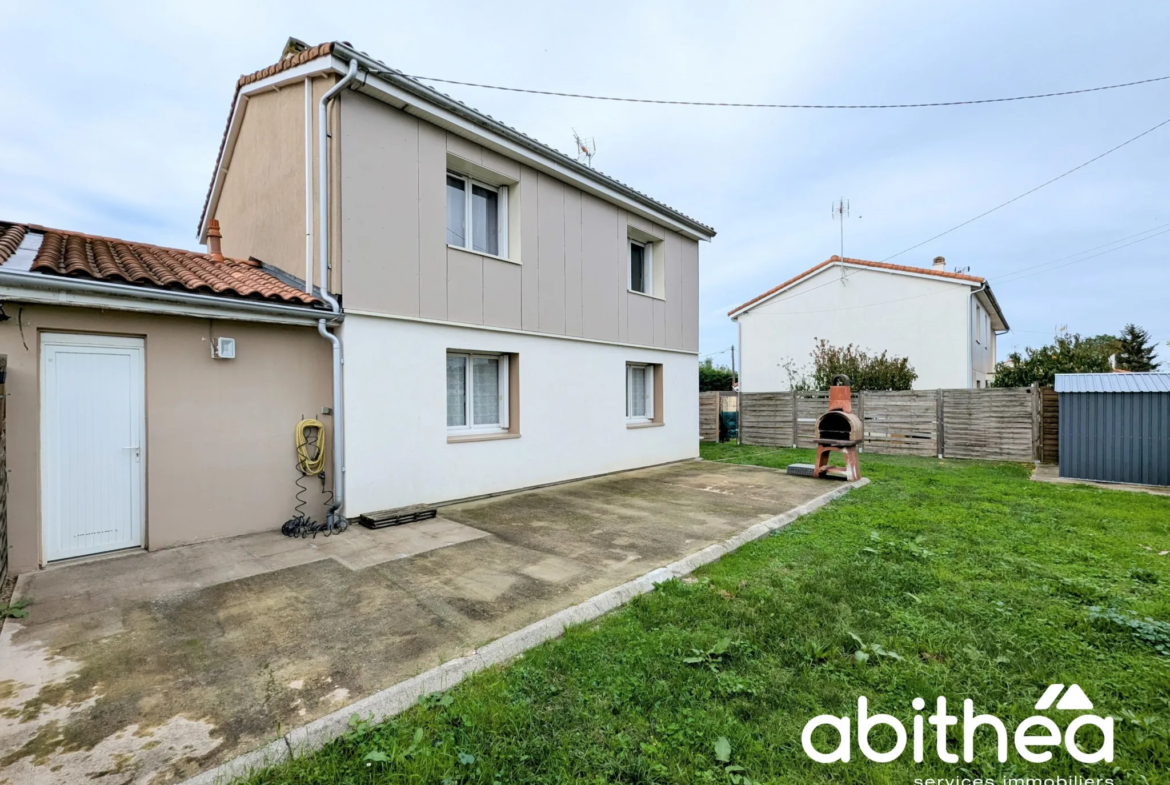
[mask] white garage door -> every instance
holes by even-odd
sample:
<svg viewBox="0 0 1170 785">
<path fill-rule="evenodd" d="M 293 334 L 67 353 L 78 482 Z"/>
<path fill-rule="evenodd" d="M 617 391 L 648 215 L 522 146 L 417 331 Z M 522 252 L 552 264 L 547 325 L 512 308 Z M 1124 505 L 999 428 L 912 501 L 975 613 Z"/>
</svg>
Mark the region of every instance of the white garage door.
<svg viewBox="0 0 1170 785">
<path fill-rule="evenodd" d="M 45 561 L 52 561 L 143 545 L 144 431 L 144 347 L 142 339 L 91 335 L 41 334 L 41 450 L 42 512 Z"/>
</svg>

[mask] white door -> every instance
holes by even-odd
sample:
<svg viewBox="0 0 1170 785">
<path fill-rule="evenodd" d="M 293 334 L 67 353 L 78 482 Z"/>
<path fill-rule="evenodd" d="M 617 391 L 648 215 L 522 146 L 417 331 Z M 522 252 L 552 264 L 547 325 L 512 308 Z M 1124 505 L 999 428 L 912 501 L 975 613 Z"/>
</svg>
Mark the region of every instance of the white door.
<svg viewBox="0 0 1170 785">
<path fill-rule="evenodd" d="M 91 335 L 41 334 L 41 500 L 45 562 L 143 545 L 144 431 L 144 345 L 142 339 Z"/>
</svg>

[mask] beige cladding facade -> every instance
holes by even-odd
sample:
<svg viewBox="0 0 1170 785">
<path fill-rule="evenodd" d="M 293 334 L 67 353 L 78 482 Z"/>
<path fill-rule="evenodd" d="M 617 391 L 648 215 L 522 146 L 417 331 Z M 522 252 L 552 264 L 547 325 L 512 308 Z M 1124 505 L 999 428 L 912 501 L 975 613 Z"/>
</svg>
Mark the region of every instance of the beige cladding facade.
<svg viewBox="0 0 1170 785">
<path fill-rule="evenodd" d="M 332 290 L 342 292 L 345 311 L 494 327 L 693 352 L 698 350 L 698 241 L 553 176 L 360 93 L 347 91 L 331 107 Z M 220 220 L 225 254 L 242 258 L 253 256 L 303 278 L 305 253 L 304 188 L 304 91 L 298 84 L 258 94 L 250 98 L 213 217 Z M 509 252 L 507 261 L 447 246 L 445 172 L 450 168 L 508 189 Z M 628 240 L 653 241 L 657 297 L 628 291 Z M 314 79 L 314 128 L 316 100 L 335 79 Z"/>
<path fill-rule="evenodd" d="M 305 96 L 303 82 L 277 90 L 265 91 L 242 99 L 243 118 L 213 216 L 220 221 L 223 254 L 240 259 L 256 258 L 303 280 L 306 274 L 305 174 Z M 317 109 L 319 99 L 337 81 L 334 76 L 312 78 L 312 167 L 315 186 L 318 168 Z M 314 243 L 312 277 L 317 281 L 318 193 L 314 186 L 313 195 Z M 341 172 L 339 145 L 330 146 L 331 179 L 335 193 Z M 331 225 L 340 221 L 340 205 L 335 198 L 331 204 Z M 333 234 L 331 258 L 339 258 L 341 238 Z M 340 290 L 340 269 L 334 269 L 331 290 Z M 331 124 L 337 125 L 338 103 L 331 103 Z"/>
<path fill-rule="evenodd" d="M 302 417 L 321 419 L 331 432 L 330 418 L 319 413 L 331 403 L 331 349 L 312 326 L 288 326 L 82 308 L 25 305 L 19 317 L 0 324 L 0 354 L 7 355 L 7 414 L 10 564 L 14 574 L 37 568 L 42 561 L 40 479 L 40 337 L 46 333 L 100 334 L 143 338 L 145 347 L 146 474 L 145 543 L 152 550 L 214 538 L 263 531 L 275 532 L 292 515 L 296 486 L 294 427 Z M 236 338 L 237 359 L 212 360 L 208 341 L 219 336 Z M 310 480 L 307 512 L 321 521 L 325 499 L 316 480 Z"/>
</svg>

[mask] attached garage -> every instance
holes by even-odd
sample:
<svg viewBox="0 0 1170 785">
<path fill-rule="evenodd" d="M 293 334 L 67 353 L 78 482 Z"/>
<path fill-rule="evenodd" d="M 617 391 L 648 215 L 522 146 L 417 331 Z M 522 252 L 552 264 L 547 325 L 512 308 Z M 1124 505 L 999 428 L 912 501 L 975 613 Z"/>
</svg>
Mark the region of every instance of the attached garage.
<svg viewBox="0 0 1170 785">
<path fill-rule="evenodd" d="M 194 542 L 280 528 L 296 505 L 294 427 L 305 417 L 322 416 L 331 401 L 331 347 L 318 333 L 319 319 L 332 319 L 318 299 L 264 264 L 28 225 L 0 222 L 0 357 L 3 361 L 7 482 L 7 554 L 12 575 L 67 560 L 132 549 L 156 550 Z M 329 492 L 312 482 L 306 512 L 320 521 Z"/>
<path fill-rule="evenodd" d="M 1059 473 L 1061 477 L 1099 481 L 1151 485 L 1170 485 L 1170 373 L 1092 373 L 1092 374 L 1056 374 L 1055 388 L 1059 398 Z"/>
</svg>

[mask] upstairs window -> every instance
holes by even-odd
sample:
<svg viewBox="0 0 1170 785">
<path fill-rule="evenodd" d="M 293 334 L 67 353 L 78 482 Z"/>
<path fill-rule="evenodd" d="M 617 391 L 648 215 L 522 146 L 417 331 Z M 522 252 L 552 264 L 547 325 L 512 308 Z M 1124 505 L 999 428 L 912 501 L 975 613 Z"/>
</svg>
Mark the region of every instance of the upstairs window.
<svg viewBox="0 0 1170 785">
<path fill-rule="evenodd" d="M 447 425 L 449 433 L 478 431 L 499 432 L 508 430 L 508 355 L 460 353 L 448 352 L 446 362 L 447 404 Z"/>
<path fill-rule="evenodd" d="M 508 256 L 507 239 L 507 187 L 494 186 L 473 179 L 457 172 L 448 171 L 446 181 L 447 244 L 452 246 L 483 254 L 504 257 Z"/>
<path fill-rule="evenodd" d="M 629 240 L 629 289 L 634 292 L 650 295 L 654 295 L 653 267 L 653 244 Z"/>
</svg>

